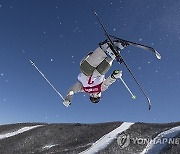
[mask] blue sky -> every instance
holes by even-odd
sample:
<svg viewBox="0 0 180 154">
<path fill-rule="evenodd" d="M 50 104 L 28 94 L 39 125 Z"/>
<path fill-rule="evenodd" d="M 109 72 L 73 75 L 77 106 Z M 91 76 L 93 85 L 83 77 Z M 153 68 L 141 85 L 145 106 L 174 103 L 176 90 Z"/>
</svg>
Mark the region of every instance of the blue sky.
<svg viewBox="0 0 180 154">
<path fill-rule="evenodd" d="M 21 0 L 11 1 L 1 0 L 0 3 L 0 95 L 0 124 L 23 122 L 29 122 L 68 123 L 75 122 L 90 123 L 114 121 L 149 122 L 168 122 L 179 121 L 179 116 L 180 100 L 179 96 L 180 84 L 180 51 L 180 2 L 177 0 L 149 0 L 144 1 L 116 0 L 109 0 L 105 1 L 101 0 L 94 1 L 90 0 L 73 0 L 69 1 L 61 0 L 35 0 L 27 1 Z M 114 69 L 119 69 L 123 71 L 123 78 L 138 98 L 134 101 L 122 83 L 118 81 L 110 87 L 107 91 L 103 93 L 103 98 L 99 104 L 94 104 L 90 103 L 88 95 L 83 93 L 76 94 L 73 99 L 71 108 L 64 107 L 60 98 L 33 67 L 29 62 L 31 58 L 39 68 L 59 91 L 65 96 L 68 89 L 71 86 L 77 81 L 77 76 L 79 72 L 79 62 L 88 52 L 97 48 L 98 43 L 106 39 L 91 9 L 95 9 L 98 13 L 109 33 L 118 37 L 150 46 L 151 46 L 161 53 L 162 58 L 159 62 L 152 53 L 133 47 L 129 47 L 122 52 L 122 55 L 151 100 L 152 104 L 152 110 L 148 111 L 147 101 L 124 66 L 114 62 L 112 67 L 105 77 L 109 76 Z"/>
</svg>

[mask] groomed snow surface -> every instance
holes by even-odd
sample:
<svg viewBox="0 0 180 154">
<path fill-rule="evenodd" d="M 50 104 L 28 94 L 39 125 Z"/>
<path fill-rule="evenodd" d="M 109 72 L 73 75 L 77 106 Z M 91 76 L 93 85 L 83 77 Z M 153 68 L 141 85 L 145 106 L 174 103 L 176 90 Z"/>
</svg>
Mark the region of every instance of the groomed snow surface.
<svg viewBox="0 0 180 154">
<path fill-rule="evenodd" d="M 176 142 L 175 139 L 175 138 L 180 132 L 180 126 L 177 127 L 175 127 L 163 132 L 162 132 L 155 137 L 155 138 L 150 141 L 150 142 L 146 147 L 140 154 L 147 154 L 145 153 L 152 154 L 159 153 L 168 143 L 170 143 L 168 144 Z"/>
<path fill-rule="evenodd" d="M 93 154 L 99 152 L 99 151 L 104 149 L 105 148 L 116 139 L 119 133 L 121 133 L 126 130 L 129 129 L 130 126 L 134 124 L 135 123 L 132 123 L 124 122 L 121 126 L 115 129 L 109 133 L 105 135 L 102 137 L 97 141 L 88 149 L 80 153 L 81 154 Z"/>
</svg>

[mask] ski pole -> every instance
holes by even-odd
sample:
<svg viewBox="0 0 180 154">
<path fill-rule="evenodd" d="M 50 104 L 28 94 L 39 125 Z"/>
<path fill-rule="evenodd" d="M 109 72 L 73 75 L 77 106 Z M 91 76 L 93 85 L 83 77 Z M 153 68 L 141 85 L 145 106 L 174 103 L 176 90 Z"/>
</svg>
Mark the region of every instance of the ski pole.
<svg viewBox="0 0 180 154">
<path fill-rule="evenodd" d="M 124 60 L 123 58 L 123 62 L 129 72 L 138 86 L 146 98 L 148 103 L 148 107 L 150 111 L 151 107 L 151 102 L 149 98 L 142 87 L 141 86 L 135 77 L 131 70 L 127 64 Z"/>
<path fill-rule="evenodd" d="M 131 95 L 133 99 L 136 99 L 136 97 L 129 88 L 123 79 L 120 77 L 120 79 L 124 85 Z"/>
<path fill-rule="evenodd" d="M 42 76 L 47 82 L 54 90 L 61 98 L 64 102 L 64 99 L 60 92 L 54 87 L 51 83 L 39 69 L 31 59 L 30 61 L 33 67 L 34 65 L 35 68 Z"/>
</svg>

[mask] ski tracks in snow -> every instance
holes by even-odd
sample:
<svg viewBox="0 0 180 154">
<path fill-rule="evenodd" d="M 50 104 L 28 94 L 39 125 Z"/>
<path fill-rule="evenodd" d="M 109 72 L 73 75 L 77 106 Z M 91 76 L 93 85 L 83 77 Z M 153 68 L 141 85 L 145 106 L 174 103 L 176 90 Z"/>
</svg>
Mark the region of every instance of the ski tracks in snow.
<svg viewBox="0 0 180 154">
<path fill-rule="evenodd" d="M 94 154 L 100 151 L 101 150 L 105 149 L 108 145 L 114 141 L 114 139 L 116 139 L 118 135 L 119 134 L 125 131 L 130 128 L 130 126 L 134 124 L 135 123 L 125 122 L 121 124 L 122 125 L 118 127 L 109 133 L 105 135 L 95 142 L 91 147 L 84 151 L 79 154 Z"/>
</svg>

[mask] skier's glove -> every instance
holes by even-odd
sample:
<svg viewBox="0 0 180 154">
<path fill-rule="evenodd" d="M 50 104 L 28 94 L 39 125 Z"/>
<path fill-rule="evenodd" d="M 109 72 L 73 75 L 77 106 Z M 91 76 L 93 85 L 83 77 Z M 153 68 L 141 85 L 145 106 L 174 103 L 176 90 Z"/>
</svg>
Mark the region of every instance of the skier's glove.
<svg viewBox="0 0 180 154">
<path fill-rule="evenodd" d="M 64 100 L 63 104 L 67 107 L 69 107 L 71 104 L 72 103 L 68 100 Z"/>
<path fill-rule="evenodd" d="M 117 79 L 122 77 L 122 71 L 116 70 L 114 70 L 112 74 L 111 73 L 111 77 L 114 79 Z"/>
</svg>

